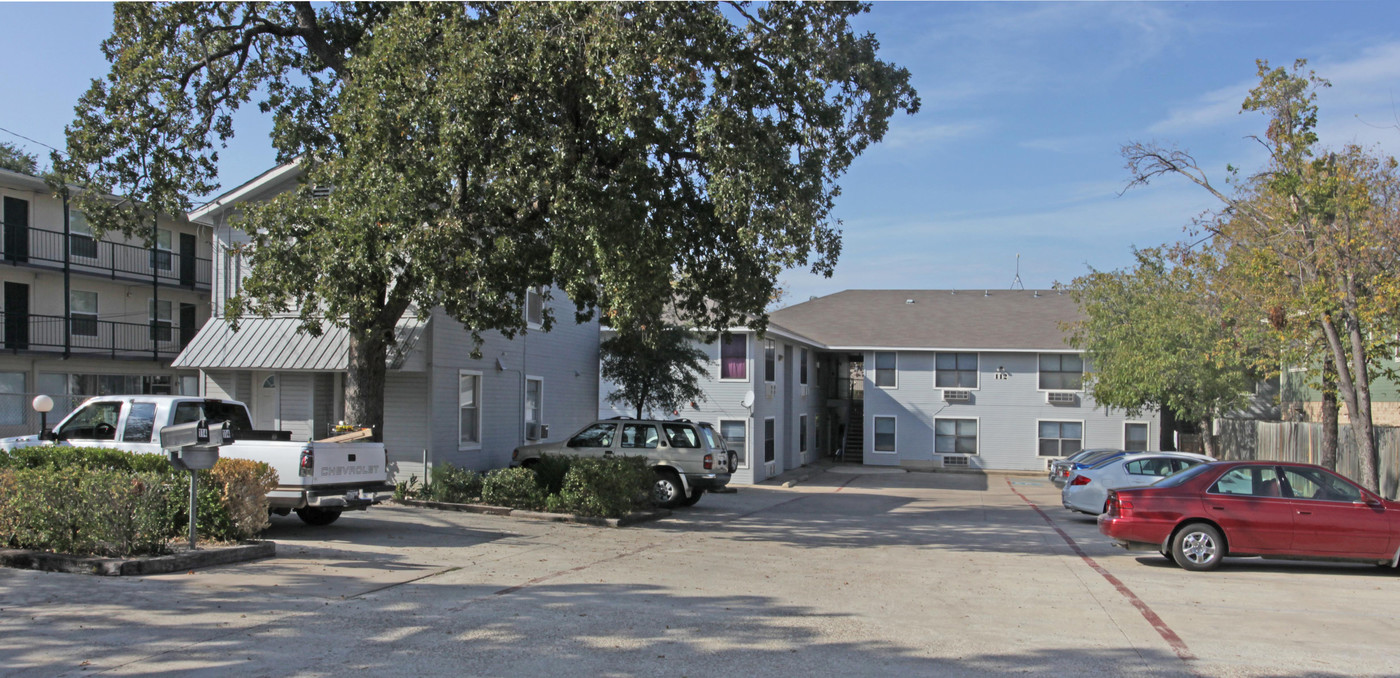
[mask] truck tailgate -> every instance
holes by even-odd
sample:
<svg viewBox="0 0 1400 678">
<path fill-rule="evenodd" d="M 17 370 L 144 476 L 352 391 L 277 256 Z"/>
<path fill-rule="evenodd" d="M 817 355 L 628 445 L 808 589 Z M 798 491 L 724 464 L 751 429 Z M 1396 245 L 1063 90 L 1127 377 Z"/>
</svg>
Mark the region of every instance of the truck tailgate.
<svg viewBox="0 0 1400 678">
<path fill-rule="evenodd" d="M 382 443 L 313 443 L 305 444 L 311 450 L 313 470 L 310 477 L 299 476 L 304 485 L 329 485 L 386 483 L 388 479 L 385 450 Z M 287 479 L 283 479 L 282 484 L 290 484 Z"/>
</svg>

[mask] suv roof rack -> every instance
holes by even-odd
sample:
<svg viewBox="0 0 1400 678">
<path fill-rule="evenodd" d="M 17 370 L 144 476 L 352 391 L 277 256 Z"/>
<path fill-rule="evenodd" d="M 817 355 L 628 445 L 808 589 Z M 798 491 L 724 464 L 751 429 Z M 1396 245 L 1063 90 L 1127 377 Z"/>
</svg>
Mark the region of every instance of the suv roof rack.
<svg viewBox="0 0 1400 678">
<path fill-rule="evenodd" d="M 688 424 L 695 423 L 690 420 L 686 418 L 676 418 L 669 421 L 681 423 L 686 423 Z"/>
</svg>

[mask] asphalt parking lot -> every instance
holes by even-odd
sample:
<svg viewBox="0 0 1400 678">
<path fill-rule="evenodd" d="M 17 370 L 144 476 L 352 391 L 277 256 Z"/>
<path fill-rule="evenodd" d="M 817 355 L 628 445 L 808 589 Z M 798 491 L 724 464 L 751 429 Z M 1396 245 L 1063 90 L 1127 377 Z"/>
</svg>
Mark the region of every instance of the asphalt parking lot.
<svg viewBox="0 0 1400 678">
<path fill-rule="evenodd" d="M 1399 574 L 1372 566 L 1238 560 L 1206 574 L 1185 573 L 1159 556 L 1120 552 L 1099 536 L 1093 519 L 1060 509 L 1057 490 L 1042 478 L 925 473 L 854 475 L 832 469 L 812 471 L 796 487 L 742 487 L 737 494 L 711 495 L 668 519 L 637 527 L 614 529 L 390 506 L 347 516 L 328 528 L 306 528 L 295 519 L 276 519 L 267 536 L 279 544 L 276 559 L 180 574 L 118 579 L 0 569 L 0 676 L 202 674 L 253 676 L 435 675 L 772 676 L 813 675 L 1400 675 Z"/>
</svg>

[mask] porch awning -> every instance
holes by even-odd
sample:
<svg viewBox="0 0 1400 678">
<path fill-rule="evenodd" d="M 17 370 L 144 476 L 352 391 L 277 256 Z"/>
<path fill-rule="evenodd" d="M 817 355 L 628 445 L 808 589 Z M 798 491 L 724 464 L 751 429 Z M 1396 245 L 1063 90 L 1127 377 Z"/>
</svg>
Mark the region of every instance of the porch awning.
<svg viewBox="0 0 1400 678">
<path fill-rule="evenodd" d="M 236 333 L 224 318 L 214 317 L 209 320 L 190 343 L 174 360 L 172 367 L 207 369 L 239 369 L 279 371 L 344 371 L 348 369 L 348 333 L 346 329 L 325 324 L 321 335 L 314 337 L 298 331 L 301 321 L 296 317 L 242 318 L 239 322 L 239 329 Z M 413 314 L 408 314 L 399 320 L 395 330 L 396 344 L 391 347 L 386 362 L 390 370 L 402 369 L 410 355 L 416 350 L 429 322 L 421 321 Z"/>
</svg>

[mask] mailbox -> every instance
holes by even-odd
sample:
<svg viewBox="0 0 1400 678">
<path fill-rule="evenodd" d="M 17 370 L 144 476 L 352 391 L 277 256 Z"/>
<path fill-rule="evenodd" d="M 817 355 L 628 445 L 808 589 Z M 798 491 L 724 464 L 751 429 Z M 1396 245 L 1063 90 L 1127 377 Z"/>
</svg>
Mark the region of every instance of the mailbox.
<svg viewBox="0 0 1400 678">
<path fill-rule="evenodd" d="M 177 470 L 190 471 L 189 537 L 189 549 L 196 550 L 197 470 L 213 468 L 219 457 L 219 446 L 233 442 L 233 436 L 228 421 L 211 424 L 203 419 L 192 422 L 164 427 L 159 432 L 161 447 L 168 451 L 170 462 Z"/>
</svg>

